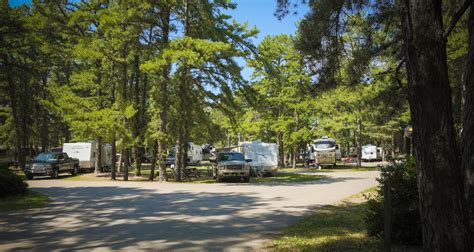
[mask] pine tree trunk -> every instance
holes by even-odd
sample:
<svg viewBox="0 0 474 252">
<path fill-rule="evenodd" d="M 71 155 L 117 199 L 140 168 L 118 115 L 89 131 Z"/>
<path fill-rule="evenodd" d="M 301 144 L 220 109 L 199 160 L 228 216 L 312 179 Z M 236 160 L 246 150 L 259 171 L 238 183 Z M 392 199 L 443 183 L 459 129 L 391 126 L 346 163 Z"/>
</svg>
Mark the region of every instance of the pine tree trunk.
<svg viewBox="0 0 474 252">
<path fill-rule="evenodd" d="M 11 76 L 12 71 L 10 68 L 7 72 L 7 78 L 10 102 L 10 105 L 12 109 L 13 122 L 15 133 L 16 138 L 15 140 L 18 166 L 23 170 L 25 169 L 26 158 L 25 157 L 25 152 L 23 144 L 25 142 L 24 135 L 22 131 L 21 122 L 21 117 L 19 111 L 17 99 L 18 99 L 17 94 L 17 88 Z M 7 67 L 9 62 L 6 62 Z"/>
<path fill-rule="evenodd" d="M 116 167 L 117 159 L 116 154 L 117 156 L 116 145 L 116 140 L 114 136 L 113 139 L 111 142 L 111 153 L 112 157 L 111 160 L 112 164 L 111 165 L 111 178 L 112 180 L 116 180 Z"/>
<path fill-rule="evenodd" d="M 124 165 L 123 163 L 124 173 L 124 181 L 128 181 L 129 173 L 129 168 L 130 152 L 128 148 L 125 148 L 123 151 L 123 157 Z"/>
<path fill-rule="evenodd" d="M 149 180 L 152 181 L 154 180 L 156 164 L 157 164 L 158 155 L 157 151 L 158 147 L 158 145 L 157 141 L 154 141 L 153 144 L 151 158 L 152 156 L 151 163 L 151 169 L 149 177 Z"/>
<path fill-rule="evenodd" d="M 159 172 L 160 174 L 159 178 L 160 182 L 167 181 L 166 170 L 166 154 L 168 146 L 167 145 L 167 137 L 168 132 L 167 127 L 168 122 L 167 113 L 169 109 L 168 98 L 168 86 L 170 70 L 170 65 L 164 65 L 162 72 L 162 79 L 160 83 L 160 98 L 161 106 L 160 119 L 159 130 L 164 136 L 159 140 L 158 145 L 158 155 L 160 160 L 159 165 Z M 170 11 L 169 7 L 167 8 L 163 8 L 161 15 L 162 27 L 162 48 L 166 48 L 169 42 L 170 22 Z"/>
<path fill-rule="evenodd" d="M 292 149 L 292 168 L 294 169 L 296 168 L 296 164 L 297 158 L 296 159 L 297 153 L 296 149 L 297 149 L 295 145 L 294 145 Z"/>
<path fill-rule="evenodd" d="M 284 148 L 283 139 L 283 135 L 281 132 L 277 132 L 277 137 L 278 155 L 278 167 L 280 168 L 284 168 L 285 165 L 284 160 Z"/>
<path fill-rule="evenodd" d="M 446 47 L 443 31 L 441 1 L 425 0 L 406 0 L 402 5 L 402 30 L 404 37 L 406 60 L 406 67 L 409 89 L 409 99 L 413 129 L 414 156 L 416 160 L 423 236 L 423 246 L 425 251 L 468 251 L 469 235 L 467 225 L 466 203 L 464 197 L 463 172 L 459 158 L 460 154 L 456 142 L 452 111 L 452 99 L 447 70 Z"/>
<path fill-rule="evenodd" d="M 474 231 L 474 159 L 474 2 L 472 2 L 470 6 L 470 14 L 468 24 L 469 33 L 468 46 L 467 69 L 465 76 L 464 91 L 463 125 L 462 138 L 462 166 L 465 173 L 465 197 L 468 203 L 468 205 L 471 227 L 471 232 Z M 474 247 L 474 246 L 471 242 L 471 247 Z"/>
<path fill-rule="evenodd" d="M 180 182 L 182 177 L 181 173 L 182 169 L 181 168 L 183 164 L 182 163 L 182 158 L 183 152 L 182 138 L 179 134 L 178 139 L 176 145 L 175 164 L 175 168 L 176 181 L 179 182 Z"/>
<path fill-rule="evenodd" d="M 95 172 L 96 176 L 99 172 L 102 172 L 102 138 L 98 136 L 96 148 L 97 149 L 97 153 L 95 165 Z"/>
<path fill-rule="evenodd" d="M 357 135 L 357 157 L 358 155 L 357 163 L 357 167 L 361 168 L 362 156 L 362 140 L 363 142 L 362 135 L 362 121 L 359 117 L 359 119 L 357 119 L 357 130 L 358 128 Z"/>
</svg>

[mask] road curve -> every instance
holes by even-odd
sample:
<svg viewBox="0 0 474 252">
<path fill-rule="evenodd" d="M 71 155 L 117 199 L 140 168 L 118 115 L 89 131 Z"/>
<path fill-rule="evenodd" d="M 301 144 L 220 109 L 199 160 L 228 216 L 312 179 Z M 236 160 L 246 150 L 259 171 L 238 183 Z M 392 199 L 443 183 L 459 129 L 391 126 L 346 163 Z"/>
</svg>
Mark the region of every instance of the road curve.
<svg viewBox="0 0 474 252">
<path fill-rule="evenodd" d="M 343 172 L 317 173 L 327 177 L 318 181 L 286 184 L 282 183 L 264 184 L 184 184 L 149 182 L 77 181 L 45 180 L 29 181 L 30 188 L 50 196 L 51 201 L 45 208 L 0 213 L 0 251 L 26 250 L 31 251 L 58 250 L 94 250 L 98 251 L 119 250 L 183 250 L 187 251 L 252 250 L 258 249 L 264 239 L 270 235 L 274 235 L 282 228 L 294 222 L 318 206 L 332 204 L 375 185 L 379 172 L 370 171 L 366 172 Z"/>
</svg>

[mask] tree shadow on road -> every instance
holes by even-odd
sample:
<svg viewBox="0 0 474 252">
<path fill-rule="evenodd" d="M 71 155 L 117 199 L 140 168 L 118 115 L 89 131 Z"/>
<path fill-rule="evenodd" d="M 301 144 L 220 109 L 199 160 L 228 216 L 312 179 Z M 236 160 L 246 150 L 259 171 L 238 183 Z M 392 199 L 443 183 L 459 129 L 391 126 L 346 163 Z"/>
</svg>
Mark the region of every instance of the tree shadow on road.
<svg viewBox="0 0 474 252">
<path fill-rule="evenodd" d="M 0 217 L 0 250 L 50 250 L 54 249 L 65 250 L 114 249 L 177 250 L 216 250 L 238 245 L 240 249 L 248 250 L 253 249 L 256 244 L 246 244 L 266 234 L 270 234 L 279 228 L 294 222 L 304 213 L 300 211 L 277 209 L 262 214 L 260 210 L 269 206 L 259 198 L 239 193 L 209 193 L 182 191 L 167 193 L 162 193 L 157 190 L 126 187 L 107 186 L 105 187 L 85 187 L 65 188 L 61 187 L 39 188 L 34 190 L 50 195 L 52 202 L 42 209 L 31 209 L 27 211 L 2 213 Z"/>
</svg>

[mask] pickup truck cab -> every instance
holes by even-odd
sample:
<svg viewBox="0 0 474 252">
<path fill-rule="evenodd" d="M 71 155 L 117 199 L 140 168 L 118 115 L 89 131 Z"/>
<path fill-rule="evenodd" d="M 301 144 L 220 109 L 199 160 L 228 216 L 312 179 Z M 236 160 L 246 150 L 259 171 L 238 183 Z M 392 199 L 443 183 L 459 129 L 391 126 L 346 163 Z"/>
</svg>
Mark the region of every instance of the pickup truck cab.
<svg viewBox="0 0 474 252">
<path fill-rule="evenodd" d="M 60 173 L 67 172 L 73 175 L 77 174 L 79 167 L 79 160 L 74 158 L 70 158 L 66 153 L 62 152 L 47 152 L 45 153 L 41 153 L 34 158 L 26 164 L 24 171 L 27 179 L 32 179 L 36 176 L 50 176 L 55 179 L 58 178 Z"/>
</svg>

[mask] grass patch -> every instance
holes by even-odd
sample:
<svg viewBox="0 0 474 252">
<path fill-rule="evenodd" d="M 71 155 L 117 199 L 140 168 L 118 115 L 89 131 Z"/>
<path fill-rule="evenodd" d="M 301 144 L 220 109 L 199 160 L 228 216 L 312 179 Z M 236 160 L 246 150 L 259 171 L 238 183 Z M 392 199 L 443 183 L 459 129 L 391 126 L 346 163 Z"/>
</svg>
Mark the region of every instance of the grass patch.
<svg viewBox="0 0 474 252">
<path fill-rule="evenodd" d="M 283 231 L 283 234 L 273 239 L 269 247 L 276 250 L 307 251 L 338 251 L 349 250 L 372 251 L 381 249 L 381 243 L 376 239 L 368 236 L 366 230 L 363 218 L 367 203 L 355 203 L 346 202 L 336 206 L 326 206 L 319 209 L 312 215 L 300 221 Z"/>
<path fill-rule="evenodd" d="M 377 187 L 372 187 L 360 193 L 343 200 L 341 204 L 324 206 L 311 215 L 299 221 L 293 225 L 283 230 L 282 234 L 274 238 L 271 242 L 267 244 L 267 247 L 275 250 L 308 251 L 341 251 L 345 250 L 374 251 L 382 249 L 382 242 L 374 238 L 368 236 L 364 219 L 367 203 L 365 195 L 375 192 Z"/>
<path fill-rule="evenodd" d="M 40 193 L 29 190 L 27 194 L 23 195 L 16 196 L 4 198 L 0 199 L 0 211 L 9 211 L 23 209 L 43 207 L 48 201 L 48 196 Z"/>
<path fill-rule="evenodd" d="M 348 198 L 337 205 L 330 205 L 319 208 L 315 213 L 282 230 L 282 233 L 264 245 L 270 250 L 285 251 L 379 251 L 383 250 L 383 241 L 374 237 L 368 236 L 366 225 L 364 219 L 366 210 L 368 206 L 366 196 L 376 192 L 377 187 L 372 187 Z M 401 246 L 392 246 L 392 251 L 421 251 L 422 248 Z"/>
<path fill-rule="evenodd" d="M 322 179 L 322 176 L 308 175 L 306 174 L 286 172 L 279 172 L 281 171 L 274 173 L 272 176 L 268 177 L 261 177 L 251 178 L 251 183 L 268 183 L 277 182 L 290 183 L 301 182 L 314 181 Z"/>
</svg>

